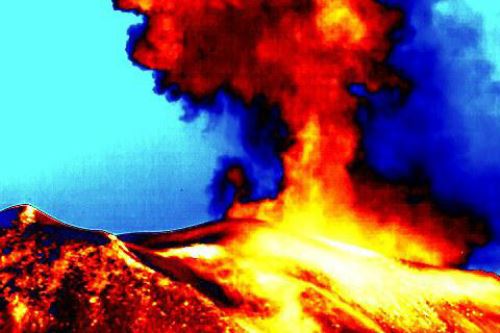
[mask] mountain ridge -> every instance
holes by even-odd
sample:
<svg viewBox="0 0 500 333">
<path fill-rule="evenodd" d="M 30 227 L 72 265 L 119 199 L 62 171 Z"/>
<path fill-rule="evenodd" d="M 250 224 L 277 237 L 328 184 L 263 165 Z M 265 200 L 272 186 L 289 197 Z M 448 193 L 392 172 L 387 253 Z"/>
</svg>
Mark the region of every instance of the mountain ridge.
<svg viewBox="0 0 500 333">
<path fill-rule="evenodd" d="M 315 242 L 312 254 L 327 249 L 331 259 L 322 266 L 316 265 L 314 256 L 309 256 L 310 246 L 275 253 L 263 243 L 258 252 L 248 254 L 243 251 L 242 239 L 250 235 L 271 232 L 276 244 L 302 244 L 305 240 L 277 232 L 261 221 L 218 221 L 174 232 L 118 236 L 101 231 L 90 231 L 70 226 L 28 205 L 19 205 L 0 212 L 0 251 L 0 332 L 268 332 L 277 330 L 285 332 L 496 332 L 500 327 L 500 279 L 494 274 L 461 271 L 436 267 L 420 267 L 333 242 L 319 246 Z"/>
</svg>

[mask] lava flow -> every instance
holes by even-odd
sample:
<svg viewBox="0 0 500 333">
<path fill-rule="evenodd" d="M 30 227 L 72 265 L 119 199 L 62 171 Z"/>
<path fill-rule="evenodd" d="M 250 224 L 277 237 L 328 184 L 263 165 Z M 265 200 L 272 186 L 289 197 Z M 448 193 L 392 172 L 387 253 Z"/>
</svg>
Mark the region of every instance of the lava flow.
<svg viewBox="0 0 500 333">
<path fill-rule="evenodd" d="M 28 205 L 0 212 L 0 245 L 3 250 L 0 262 L 0 332 L 426 332 L 497 332 L 500 328 L 500 282 L 497 276 L 413 264 L 385 257 L 375 252 L 323 238 L 310 238 L 282 228 L 270 228 L 268 223 L 251 220 L 230 220 L 208 224 L 177 232 L 131 234 L 118 237 L 102 232 L 80 230 L 57 221 Z"/>
</svg>

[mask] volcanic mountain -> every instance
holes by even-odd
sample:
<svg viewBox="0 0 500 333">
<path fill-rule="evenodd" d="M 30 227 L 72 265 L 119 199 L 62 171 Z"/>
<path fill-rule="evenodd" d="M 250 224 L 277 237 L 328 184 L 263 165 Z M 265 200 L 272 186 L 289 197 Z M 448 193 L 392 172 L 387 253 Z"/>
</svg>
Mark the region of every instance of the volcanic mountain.
<svg viewBox="0 0 500 333">
<path fill-rule="evenodd" d="M 328 239 L 315 239 L 273 228 L 266 222 L 246 220 L 219 221 L 184 230 L 161 233 L 142 233 L 117 236 L 100 231 L 83 230 L 64 224 L 29 206 L 18 206 L 0 212 L 0 332 L 498 332 L 500 328 L 500 279 L 492 274 L 462 271 L 441 267 L 433 267 L 390 259 L 377 253 Z"/>
</svg>

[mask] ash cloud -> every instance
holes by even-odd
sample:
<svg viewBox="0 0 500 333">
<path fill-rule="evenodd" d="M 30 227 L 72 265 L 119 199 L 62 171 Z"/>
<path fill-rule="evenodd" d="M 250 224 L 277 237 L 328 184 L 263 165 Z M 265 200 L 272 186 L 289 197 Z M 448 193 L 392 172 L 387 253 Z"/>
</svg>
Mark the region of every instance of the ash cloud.
<svg viewBox="0 0 500 333">
<path fill-rule="evenodd" d="M 494 79 L 494 64 L 487 58 L 484 48 L 485 33 L 481 15 L 463 2 L 390 0 L 383 3 L 401 8 L 406 15 L 406 22 L 393 36 L 397 44 L 388 61 L 396 69 L 411 83 L 411 90 L 386 89 L 371 94 L 357 86 L 353 90 L 370 100 L 369 107 L 363 107 L 357 116 L 363 131 L 362 145 L 368 164 L 387 179 L 411 183 L 417 181 L 428 182 L 433 196 L 447 211 L 456 212 L 466 209 L 487 218 L 491 227 L 492 241 L 487 249 L 477 250 L 471 259 L 470 267 L 485 267 L 492 270 L 500 270 L 499 262 L 493 258 L 500 252 L 500 83 Z"/>
</svg>

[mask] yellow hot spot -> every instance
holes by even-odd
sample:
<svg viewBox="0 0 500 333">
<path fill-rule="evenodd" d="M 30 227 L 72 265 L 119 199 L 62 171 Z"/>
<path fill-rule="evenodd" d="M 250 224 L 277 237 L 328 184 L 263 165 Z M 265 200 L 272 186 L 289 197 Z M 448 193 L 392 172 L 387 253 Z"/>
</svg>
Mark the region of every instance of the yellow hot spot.
<svg viewBox="0 0 500 333">
<path fill-rule="evenodd" d="M 353 42 L 359 41 L 362 37 L 363 38 L 366 32 L 366 27 L 345 1 L 339 1 L 323 0 L 319 2 L 322 8 L 318 14 L 316 21 L 317 26 L 324 36 L 327 41 L 336 41 L 344 37 Z"/>
<path fill-rule="evenodd" d="M 211 259 L 221 258 L 224 254 L 224 250 L 222 247 L 215 245 L 196 244 L 189 247 L 173 249 L 163 252 L 156 252 L 165 257 L 193 258 L 200 259 L 210 260 Z"/>
<path fill-rule="evenodd" d="M 404 259 L 424 263 L 438 265 L 442 263 L 442 255 L 439 250 L 429 248 L 423 241 L 401 226 L 376 226 L 362 219 L 339 202 L 336 207 L 331 208 L 314 183 L 308 194 L 304 196 L 302 201 L 287 203 L 280 222 L 281 227 L 293 232 L 306 234 L 312 237 L 321 236 L 323 240 L 333 242 L 360 247 L 390 257 Z"/>
<path fill-rule="evenodd" d="M 20 215 L 20 221 L 24 224 L 32 224 L 32 223 L 36 222 L 36 217 L 35 213 L 36 211 L 34 207 L 30 206 L 26 206 L 26 207 L 22 213 Z"/>
<path fill-rule="evenodd" d="M 26 314 L 28 310 L 27 306 L 22 302 L 19 299 L 17 294 L 12 302 L 12 308 L 11 312 L 12 316 L 17 323 L 20 324 L 22 323 L 23 319 Z"/>
<path fill-rule="evenodd" d="M 138 0 L 137 4 L 142 11 L 146 11 L 150 10 L 152 6 L 153 0 Z"/>
<path fill-rule="evenodd" d="M 167 278 L 160 278 L 157 283 L 159 285 L 157 286 L 165 287 L 170 285 L 171 284 L 171 280 Z"/>
</svg>

